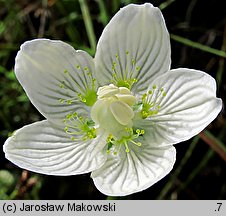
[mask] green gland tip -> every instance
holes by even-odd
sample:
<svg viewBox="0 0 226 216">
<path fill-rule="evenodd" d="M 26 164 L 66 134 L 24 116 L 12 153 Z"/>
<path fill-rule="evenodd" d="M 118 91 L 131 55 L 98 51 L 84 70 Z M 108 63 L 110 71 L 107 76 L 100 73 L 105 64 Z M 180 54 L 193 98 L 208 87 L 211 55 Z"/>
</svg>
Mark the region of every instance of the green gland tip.
<svg viewBox="0 0 226 216">
<path fill-rule="evenodd" d="M 88 89 L 85 94 L 78 93 L 77 95 L 80 101 L 87 105 L 88 106 L 93 106 L 93 105 L 97 100 L 97 95 L 96 91 L 92 89 Z"/>
</svg>

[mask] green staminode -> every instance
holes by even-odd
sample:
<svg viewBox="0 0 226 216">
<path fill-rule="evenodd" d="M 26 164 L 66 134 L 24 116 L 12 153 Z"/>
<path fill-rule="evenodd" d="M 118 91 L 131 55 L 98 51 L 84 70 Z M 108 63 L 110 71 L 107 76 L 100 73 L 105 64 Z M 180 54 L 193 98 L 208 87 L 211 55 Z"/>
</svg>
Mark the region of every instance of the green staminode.
<svg viewBox="0 0 226 216">
<path fill-rule="evenodd" d="M 85 141 L 87 140 L 96 138 L 96 130 L 94 127 L 94 123 L 93 121 L 89 119 L 85 119 L 84 117 L 80 116 L 75 112 L 67 115 L 65 119 L 63 121 L 65 125 L 64 131 L 68 134 L 72 136 L 70 140 L 74 141 L 77 139 L 73 136 L 77 136 L 81 137 L 81 139 Z"/>
<path fill-rule="evenodd" d="M 130 79 L 123 79 L 117 78 L 117 80 L 115 76 L 115 82 L 112 82 L 118 87 L 125 87 L 129 89 L 129 90 L 131 89 L 133 84 L 137 82 L 137 79 L 134 78 Z M 114 78 L 114 75 L 113 76 Z"/>
<path fill-rule="evenodd" d="M 141 107 L 141 115 L 143 119 L 150 117 L 154 115 L 158 114 L 159 111 L 161 107 L 160 104 L 162 100 L 166 95 L 166 93 L 163 88 L 160 88 L 160 89 L 155 85 L 153 85 L 152 88 L 152 90 L 148 90 L 147 93 L 143 94 L 142 99 L 142 101 L 138 103 L 135 107 L 135 108 L 139 107 L 137 108 Z"/>
<path fill-rule="evenodd" d="M 112 63 L 112 80 L 110 80 L 111 83 L 118 87 L 127 87 L 130 91 L 134 83 L 138 82 L 137 75 L 140 70 L 140 65 L 139 67 L 136 63 L 136 60 L 131 56 L 129 51 L 127 49 L 125 52 L 127 61 L 125 62 L 127 62 L 124 69 L 122 73 L 118 72 L 121 71 L 121 67 L 120 58 L 118 54 L 115 55 L 115 59 Z"/>
<path fill-rule="evenodd" d="M 97 98 L 97 94 L 95 90 L 93 89 L 87 89 L 86 93 L 84 95 L 80 94 L 78 94 L 78 96 L 82 102 L 86 104 L 88 106 L 94 106 L 92 105 L 96 102 Z"/>
</svg>

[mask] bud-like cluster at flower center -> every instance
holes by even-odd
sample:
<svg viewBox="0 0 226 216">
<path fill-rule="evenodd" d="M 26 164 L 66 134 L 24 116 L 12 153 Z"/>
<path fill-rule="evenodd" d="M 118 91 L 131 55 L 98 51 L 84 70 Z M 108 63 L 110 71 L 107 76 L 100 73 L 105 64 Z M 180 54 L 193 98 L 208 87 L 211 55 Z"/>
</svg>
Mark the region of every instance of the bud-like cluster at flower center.
<svg viewBox="0 0 226 216">
<path fill-rule="evenodd" d="M 166 93 L 163 88 L 160 88 L 155 85 L 152 86 L 152 89 L 148 89 L 146 93 L 136 99 L 136 98 L 127 87 L 117 86 L 113 84 L 109 84 L 98 88 L 98 91 L 86 98 L 87 100 L 82 100 L 87 106 L 93 104 L 92 106 L 90 115 L 92 119 L 81 116 L 76 112 L 68 114 L 63 121 L 65 125 L 64 131 L 70 135 L 72 141 L 78 140 L 82 140 L 84 141 L 94 139 L 101 136 L 106 140 L 106 148 L 108 154 L 112 153 L 116 155 L 122 150 L 129 153 L 131 149 L 136 146 L 142 146 L 143 138 L 145 131 L 143 128 L 138 128 L 133 125 L 134 120 L 150 118 L 154 115 L 157 115 L 161 108 L 160 103 L 166 95 Z M 84 95 L 89 95 L 88 93 Z"/>
<path fill-rule="evenodd" d="M 112 84 L 106 86 L 100 87 L 97 92 L 98 98 L 91 110 L 91 117 L 93 121 L 94 121 L 98 131 L 101 133 L 107 133 L 119 138 L 123 135 L 125 128 L 132 128 L 133 125 L 132 120 L 134 116 L 134 112 L 132 106 L 136 103 L 136 98 L 132 94 L 128 88 L 124 87 L 117 87 Z"/>
</svg>

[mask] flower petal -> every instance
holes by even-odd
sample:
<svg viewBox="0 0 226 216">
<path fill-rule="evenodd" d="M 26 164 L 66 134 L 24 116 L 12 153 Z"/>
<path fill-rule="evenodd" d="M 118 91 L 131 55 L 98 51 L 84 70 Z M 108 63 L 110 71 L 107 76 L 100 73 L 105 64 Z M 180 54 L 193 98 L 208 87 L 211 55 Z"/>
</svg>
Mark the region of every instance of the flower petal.
<svg viewBox="0 0 226 216">
<path fill-rule="evenodd" d="M 26 42 L 21 47 L 21 49 L 18 53 L 16 58 L 15 71 L 17 78 L 25 90 L 30 100 L 35 106 L 46 118 L 55 119 L 62 119 L 69 113 L 75 110 L 79 113 L 87 113 L 84 105 L 79 98 L 78 94 L 83 94 L 90 85 L 90 78 L 89 72 L 93 72 L 94 68 L 93 59 L 86 52 L 80 51 L 76 51 L 69 45 L 60 41 L 53 41 L 45 39 L 38 39 Z"/>
<path fill-rule="evenodd" d="M 92 172 L 91 176 L 93 179 L 95 186 L 103 193 L 110 196 L 123 196 L 127 195 L 144 190 L 151 186 L 168 174 L 172 169 L 175 162 L 176 155 L 176 151 L 173 146 L 167 147 L 157 148 L 151 147 L 148 142 L 146 144 L 142 143 L 142 147 L 131 148 L 129 154 L 123 151 L 117 156 L 113 155 L 109 155 L 107 162 L 99 169 Z"/>
<path fill-rule="evenodd" d="M 100 152 L 90 159 L 91 152 L 99 143 L 100 139 L 96 139 L 88 141 L 72 141 L 66 132 L 65 132 L 48 121 L 44 120 L 24 127 L 16 131 L 12 137 L 8 138 L 4 145 L 4 150 L 6 158 L 15 164 L 22 168 L 40 173 L 52 175 L 74 175 L 89 172 L 100 167 L 106 161 L 106 151 Z"/>
<path fill-rule="evenodd" d="M 222 100 L 216 97 L 216 83 L 214 79 L 206 73 L 200 71 L 189 69 L 181 68 L 179 69 L 173 70 L 168 73 L 157 78 L 154 82 L 150 84 L 150 89 L 154 84 L 159 89 L 163 89 L 166 94 L 165 97 L 155 95 L 156 97 L 151 99 L 160 107 L 158 114 L 152 116 L 148 119 L 140 120 L 134 123 L 136 127 L 145 129 L 145 139 L 150 141 L 154 146 L 175 144 L 176 143 L 184 141 L 194 136 L 200 132 L 216 118 L 222 108 Z"/>
<path fill-rule="evenodd" d="M 158 75 L 164 73 L 169 70 L 171 61 L 170 56 L 171 53 L 169 36 L 164 19 L 160 10 L 148 3 L 141 5 L 136 5 L 132 4 L 123 8 L 116 14 L 105 28 L 98 43 L 95 57 L 96 75 L 100 84 L 101 85 L 105 85 L 114 80 L 115 73 L 118 78 L 137 79 L 137 83 L 135 83 L 132 89 L 135 92 L 141 91 L 145 90 L 148 86 L 150 79 L 154 79 Z"/>
</svg>

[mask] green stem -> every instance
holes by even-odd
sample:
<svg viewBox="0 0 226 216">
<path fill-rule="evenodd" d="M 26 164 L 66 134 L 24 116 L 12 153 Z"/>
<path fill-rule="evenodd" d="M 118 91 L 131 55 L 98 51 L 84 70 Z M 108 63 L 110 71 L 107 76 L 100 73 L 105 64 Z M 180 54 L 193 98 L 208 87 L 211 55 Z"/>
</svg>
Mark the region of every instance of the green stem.
<svg viewBox="0 0 226 216">
<path fill-rule="evenodd" d="M 172 187 L 175 181 L 175 180 L 179 175 L 184 166 L 187 162 L 190 157 L 200 138 L 197 136 L 196 136 L 191 143 L 188 150 L 186 151 L 185 155 L 181 161 L 180 165 L 177 168 L 174 172 L 175 173 L 171 174 L 170 179 L 161 191 L 157 199 L 161 200 L 162 199 L 165 197 Z"/>
<path fill-rule="evenodd" d="M 204 167 L 206 166 L 209 161 L 215 154 L 215 152 L 211 149 L 210 148 L 204 156 L 200 163 L 188 177 L 185 183 L 184 183 L 178 188 L 177 192 L 179 195 L 179 192 L 186 188 L 189 184 L 195 177 L 203 168 Z M 226 131 L 226 124 L 224 124 L 224 126 L 221 130 L 218 136 L 217 137 L 218 140 L 221 140 L 223 137 Z"/>
<path fill-rule="evenodd" d="M 198 173 L 200 173 L 204 166 L 205 167 L 209 161 L 214 155 L 215 152 L 211 149 L 209 149 L 199 164 L 192 172 L 188 177 L 184 183 L 182 184 L 181 185 L 177 190 L 177 192 L 178 194 L 189 185 L 189 184 L 195 177 Z"/>
<path fill-rule="evenodd" d="M 94 52 L 95 52 L 96 46 L 96 39 L 95 35 L 92 21 L 89 10 L 87 3 L 87 1 L 85 0 L 79 0 L 80 5 L 82 13 L 82 14 L 84 21 L 88 37 L 90 45 L 93 51 Z"/>
<path fill-rule="evenodd" d="M 200 137 L 199 136 L 195 136 L 193 140 L 180 164 L 176 170 L 171 174 L 170 179 L 168 182 L 161 191 L 157 199 L 162 199 L 166 198 L 166 194 L 167 195 L 174 184 L 176 179 L 179 175 L 182 169 L 187 162 L 191 155 L 196 145 L 200 139 Z M 194 178 L 200 171 L 205 165 L 206 167 L 207 162 L 211 159 L 215 152 L 210 149 L 204 156 L 202 161 L 188 177 L 186 182 L 179 188 L 177 192 L 180 191 L 186 187 Z M 224 126 L 221 130 L 217 138 L 215 137 L 213 137 L 213 135 L 207 132 L 206 134 L 208 134 L 212 139 L 216 140 L 223 150 L 225 147 L 221 141 L 218 141 L 222 139 L 226 131 L 226 124 L 224 124 Z"/>
<path fill-rule="evenodd" d="M 218 153 L 221 158 L 226 161 L 226 147 L 222 141 L 220 140 L 207 130 L 204 130 L 201 134 L 200 132 L 200 136 L 214 151 L 215 149 L 216 153 Z"/>
<path fill-rule="evenodd" d="M 106 26 L 109 20 L 109 19 L 105 5 L 104 1 L 102 0 L 98 0 L 97 2 L 99 6 L 100 11 L 99 18 L 99 19 L 104 26 Z"/>
<path fill-rule="evenodd" d="M 176 41 L 191 47 L 207 52 L 221 57 L 226 58 L 226 52 L 224 51 L 215 49 L 205 45 L 203 45 L 197 42 L 192 41 L 188 39 L 177 35 L 171 34 L 170 36 L 172 40 Z"/>
<path fill-rule="evenodd" d="M 164 2 L 159 5 L 159 9 L 162 10 L 163 10 L 175 1 L 177 0 L 168 0 Z"/>
</svg>

